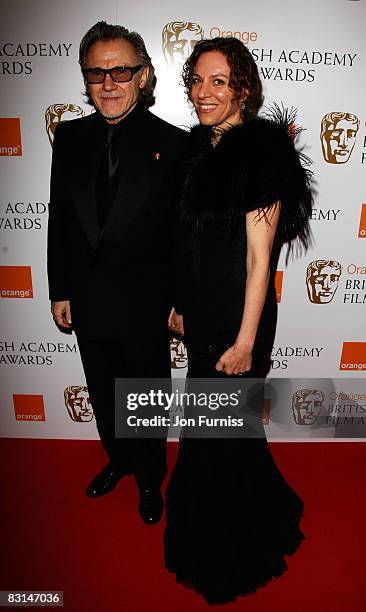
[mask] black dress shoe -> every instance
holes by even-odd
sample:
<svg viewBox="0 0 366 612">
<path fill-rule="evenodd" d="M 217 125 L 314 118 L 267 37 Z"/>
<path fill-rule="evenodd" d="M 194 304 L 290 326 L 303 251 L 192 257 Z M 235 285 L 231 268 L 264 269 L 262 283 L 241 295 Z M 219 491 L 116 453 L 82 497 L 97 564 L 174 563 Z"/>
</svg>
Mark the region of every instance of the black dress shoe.
<svg viewBox="0 0 366 612">
<path fill-rule="evenodd" d="M 93 498 L 98 497 L 104 495 L 108 493 L 114 489 L 118 483 L 120 479 L 126 475 L 130 474 L 130 472 L 121 468 L 117 468 L 110 463 L 109 463 L 90 483 L 86 490 L 86 495 Z"/>
<path fill-rule="evenodd" d="M 140 489 L 140 499 L 138 509 L 143 522 L 150 525 L 158 523 L 162 515 L 164 505 L 162 496 L 159 487 L 153 487 L 155 488 Z"/>
</svg>

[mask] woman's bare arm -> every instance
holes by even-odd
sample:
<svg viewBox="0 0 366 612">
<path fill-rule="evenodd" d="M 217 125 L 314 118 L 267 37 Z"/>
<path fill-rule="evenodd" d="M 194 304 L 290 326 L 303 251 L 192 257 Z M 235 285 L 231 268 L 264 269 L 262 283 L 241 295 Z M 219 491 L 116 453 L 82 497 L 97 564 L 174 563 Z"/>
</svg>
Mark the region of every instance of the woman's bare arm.
<svg viewBox="0 0 366 612">
<path fill-rule="evenodd" d="M 265 301 L 268 287 L 270 272 L 270 261 L 273 243 L 277 227 L 280 211 L 280 201 L 266 211 L 266 216 L 255 211 L 246 214 L 247 252 L 247 258 L 246 262 L 247 274 L 244 309 L 241 325 L 236 341 L 221 357 L 216 365 L 216 369 L 227 374 L 237 374 L 251 370 L 252 351 L 256 336 L 260 319 Z"/>
</svg>

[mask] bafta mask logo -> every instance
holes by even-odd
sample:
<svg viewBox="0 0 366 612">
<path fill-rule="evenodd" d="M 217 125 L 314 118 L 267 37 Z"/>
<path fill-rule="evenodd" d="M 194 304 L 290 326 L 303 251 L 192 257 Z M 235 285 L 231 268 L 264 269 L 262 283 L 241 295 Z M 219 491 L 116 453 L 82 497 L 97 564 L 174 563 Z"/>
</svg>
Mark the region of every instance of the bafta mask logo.
<svg viewBox="0 0 366 612">
<path fill-rule="evenodd" d="M 88 422 L 92 420 L 94 415 L 89 396 L 88 390 L 86 386 L 69 386 L 64 391 L 64 401 L 70 417 L 74 422 Z"/>
<path fill-rule="evenodd" d="M 181 68 L 192 52 L 196 43 L 204 38 L 204 32 L 201 26 L 196 23 L 185 21 L 179 21 L 166 24 L 162 32 L 162 48 L 167 64 L 170 66 Z"/>
<path fill-rule="evenodd" d="M 321 121 L 321 129 L 320 136 L 324 160 L 329 163 L 334 164 L 341 164 L 346 163 L 349 159 L 355 144 L 356 136 L 359 128 L 360 122 L 359 118 L 354 114 L 343 112 L 332 112 L 325 115 Z"/>
<path fill-rule="evenodd" d="M 188 361 L 187 352 L 184 343 L 179 339 L 173 337 L 170 342 L 171 360 L 171 369 L 179 369 L 187 367 Z"/>
<path fill-rule="evenodd" d="M 331 302 L 337 289 L 340 276 L 342 272 L 342 267 L 339 262 L 331 260 L 317 260 L 310 263 L 307 268 L 306 282 L 308 295 L 310 301 L 315 304 L 325 304 Z"/>
<path fill-rule="evenodd" d="M 47 133 L 51 146 L 53 145 L 54 132 L 57 126 L 60 122 L 75 118 L 84 116 L 86 114 L 81 107 L 75 104 L 68 104 L 57 104 L 51 105 L 46 109 L 45 114 L 46 129 Z"/>
<path fill-rule="evenodd" d="M 295 423 L 299 425 L 313 425 L 316 421 L 323 406 L 325 395 L 322 391 L 311 389 L 300 389 L 293 394 L 292 401 L 292 410 Z"/>
</svg>

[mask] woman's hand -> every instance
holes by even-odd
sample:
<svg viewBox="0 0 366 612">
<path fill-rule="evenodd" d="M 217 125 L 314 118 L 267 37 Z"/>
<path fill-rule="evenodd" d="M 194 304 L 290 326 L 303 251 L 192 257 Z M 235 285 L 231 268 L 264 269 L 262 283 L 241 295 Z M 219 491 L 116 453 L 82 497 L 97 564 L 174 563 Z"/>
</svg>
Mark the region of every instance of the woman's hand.
<svg viewBox="0 0 366 612">
<path fill-rule="evenodd" d="M 249 348 L 241 347 L 235 344 L 228 348 L 221 356 L 216 364 L 215 369 L 228 375 L 239 374 L 243 374 L 251 369 L 252 361 L 252 352 Z"/>
</svg>

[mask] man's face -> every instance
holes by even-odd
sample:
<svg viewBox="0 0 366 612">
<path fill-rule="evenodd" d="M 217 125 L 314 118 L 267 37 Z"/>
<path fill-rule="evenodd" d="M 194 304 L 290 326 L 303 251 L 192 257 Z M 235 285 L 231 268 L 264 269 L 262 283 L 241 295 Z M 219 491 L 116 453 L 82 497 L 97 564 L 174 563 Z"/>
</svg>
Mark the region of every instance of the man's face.
<svg viewBox="0 0 366 612">
<path fill-rule="evenodd" d="M 106 75 L 104 82 L 100 84 L 89 84 L 88 89 L 94 104 L 103 116 L 107 119 L 108 123 L 117 123 L 122 119 L 121 115 L 128 114 L 130 108 L 138 100 L 139 94 L 139 90 L 145 86 L 148 75 L 148 67 L 145 66 L 134 75 L 131 81 L 127 82 L 117 83 L 111 78 L 111 75 Z M 119 66 L 134 67 L 140 64 L 135 51 L 131 44 L 125 40 L 119 39 L 108 41 L 97 41 L 90 48 L 86 57 L 85 68 L 102 68 L 106 69 Z"/>
<path fill-rule="evenodd" d="M 350 156 L 354 146 L 357 132 L 357 124 L 345 119 L 343 119 L 329 126 L 323 137 L 324 142 L 323 145 L 324 152 L 326 159 L 329 163 L 334 163 L 339 164 L 347 162 Z"/>
<path fill-rule="evenodd" d="M 93 418 L 93 412 L 87 388 L 85 389 L 69 395 L 67 403 L 67 407 L 70 415 L 73 420 L 77 422 L 90 422 Z"/>
<path fill-rule="evenodd" d="M 193 32 L 187 29 L 172 35 L 167 44 L 167 51 L 173 64 L 181 68 L 192 52 L 197 41 L 201 40 L 203 36 L 198 32 Z"/>
<path fill-rule="evenodd" d="M 308 291 L 310 300 L 315 304 L 329 303 L 332 299 L 338 286 L 340 274 L 340 269 L 329 266 L 325 266 L 316 270 L 312 270 L 308 282 Z"/>
<path fill-rule="evenodd" d="M 318 392 L 314 391 L 309 391 L 304 397 L 300 397 L 296 396 L 293 400 L 293 412 L 296 423 L 302 425 L 309 425 L 314 424 L 320 412 L 322 405 L 322 397 Z"/>
</svg>

